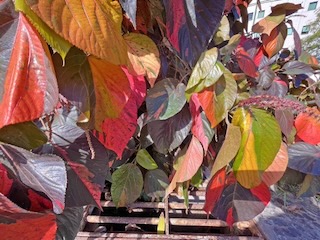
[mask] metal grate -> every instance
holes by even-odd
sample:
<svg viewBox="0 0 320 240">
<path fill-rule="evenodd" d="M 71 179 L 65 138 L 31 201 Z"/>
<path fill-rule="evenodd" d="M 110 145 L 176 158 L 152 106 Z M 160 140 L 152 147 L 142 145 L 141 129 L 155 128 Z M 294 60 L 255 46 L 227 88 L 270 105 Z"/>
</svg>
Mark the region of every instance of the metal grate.
<svg viewBox="0 0 320 240">
<path fill-rule="evenodd" d="M 208 216 L 203 210 L 205 190 L 201 189 L 190 193 L 189 198 L 189 207 L 187 211 L 182 198 L 175 194 L 171 194 L 169 198 L 164 202 L 138 202 L 134 203 L 128 208 L 116 208 L 110 197 L 109 192 L 105 191 L 102 197 L 101 204 L 103 212 L 96 208 L 84 217 L 85 224 L 81 232 L 79 232 L 76 239 L 143 239 L 231 239 L 263 239 L 254 224 L 250 222 L 241 223 L 231 230 L 225 222 Z M 164 234 L 157 234 L 157 227 L 161 213 L 165 216 L 166 229 Z"/>
</svg>

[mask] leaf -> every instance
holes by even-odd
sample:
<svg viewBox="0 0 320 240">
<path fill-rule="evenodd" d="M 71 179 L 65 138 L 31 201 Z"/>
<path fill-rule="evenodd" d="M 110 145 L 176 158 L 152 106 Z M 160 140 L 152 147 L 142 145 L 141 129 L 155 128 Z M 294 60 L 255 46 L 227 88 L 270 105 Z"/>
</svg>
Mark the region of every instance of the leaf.
<svg viewBox="0 0 320 240">
<path fill-rule="evenodd" d="M 217 31 L 214 36 L 214 41 L 217 45 L 221 43 L 230 39 L 230 33 L 229 35 L 230 30 L 230 26 L 228 18 L 224 15 L 223 15 L 219 26 Z"/>
<path fill-rule="evenodd" d="M 127 102 L 119 117 L 117 118 L 106 118 L 103 123 L 102 128 L 103 134 L 99 134 L 98 137 L 99 141 L 107 148 L 112 150 L 121 158 L 122 154 L 130 139 L 133 136 L 137 126 L 137 119 L 138 109 L 144 100 L 146 95 L 146 85 L 143 76 L 139 76 L 137 77 L 129 74 L 129 72 L 125 68 L 121 68 L 125 73 L 130 84 L 130 90 L 131 92 L 130 97 Z"/>
<path fill-rule="evenodd" d="M 258 84 L 257 87 L 260 90 L 265 90 L 271 87 L 271 86 L 273 82 L 276 77 L 276 76 L 273 70 L 268 66 L 265 67 L 259 70 L 259 77 L 257 79 Z"/>
<path fill-rule="evenodd" d="M 165 232 L 165 218 L 163 213 L 162 211 L 159 217 L 157 228 L 157 234 L 164 234 Z"/>
<path fill-rule="evenodd" d="M 128 57 L 134 73 L 137 75 L 146 75 L 152 88 L 157 78 L 160 71 L 160 58 L 159 51 L 156 44 L 147 36 L 142 34 L 134 33 L 128 33 L 123 36 L 126 43 L 128 47 Z"/>
<path fill-rule="evenodd" d="M 258 69 L 252 58 L 250 56 L 242 47 L 238 47 L 236 50 L 235 55 L 238 62 L 238 64 L 241 70 L 247 75 L 251 77 L 256 78 L 258 75 L 257 69 Z"/>
<path fill-rule="evenodd" d="M 148 170 L 153 170 L 157 168 L 158 168 L 158 166 L 152 157 L 148 152 L 146 149 L 141 149 L 137 152 L 136 159 L 137 163 L 144 168 Z"/>
<path fill-rule="evenodd" d="M 169 184 L 169 180 L 168 177 L 163 170 L 159 169 L 154 169 L 156 170 L 151 170 L 146 172 L 144 179 L 144 190 L 147 195 L 152 198 L 157 199 L 163 198 L 165 195 L 165 191 Z"/>
<path fill-rule="evenodd" d="M 204 149 L 205 153 L 207 152 L 209 144 L 212 140 L 215 133 L 215 131 L 211 128 L 210 123 L 205 115 L 204 111 L 200 111 L 201 106 L 199 100 L 196 96 L 197 95 L 191 95 L 191 98 L 189 102 L 189 106 L 192 117 L 193 122 L 192 123 L 191 133 L 200 141 Z"/>
<path fill-rule="evenodd" d="M 13 3 L 15 4 L 15 9 L 24 13 L 32 24 L 38 31 L 40 34 L 53 49 L 59 53 L 63 60 L 66 56 L 69 50 L 72 46 L 69 42 L 62 37 L 60 36 L 56 33 L 45 23 L 34 13 L 26 3 L 25 0 L 17 0 Z"/>
<path fill-rule="evenodd" d="M 299 190 L 298 194 L 297 192 L 297 197 L 302 197 L 300 196 L 307 192 L 310 187 L 314 177 L 315 176 L 307 174 L 305 177 L 301 187 Z"/>
<path fill-rule="evenodd" d="M 178 183 L 182 183 L 186 181 L 191 179 L 197 172 L 203 161 L 203 149 L 201 145 L 201 144 L 197 138 L 193 136 L 189 145 L 184 147 L 182 151 L 179 153 L 177 161 L 178 165 L 177 166 L 177 170 L 169 186 L 166 191 L 166 195 L 170 194 L 176 187 L 177 182 Z"/>
<path fill-rule="evenodd" d="M 149 122 L 147 125 L 149 133 L 155 145 L 157 151 L 161 153 L 166 154 L 181 145 L 181 144 L 188 135 L 191 128 L 192 122 L 190 113 L 187 107 L 184 107 L 181 111 L 172 117 L 166 120 L 160 120 Z"/>
<path fill-rule="evenodd" d="M 63 60 L 60 58 L 58 54 L 53 54 L 53 60 L 56 72 L 58 83 L 60 93 L 69 100 L 71 104 L 75 106 L 83 113 L 86 118 L 86 121 L 90 120 L 91 116 L 91 111 L 93 114 L 95 105 L 94 92 L 93 79 L 90 67 L 87 56 L 84 52 L 77 48 L 73 47 L 68 53 L 63 64 Z"/>
<path fill-rule="evenodd" d="M 148 91 L 146 100 L 147 114 L 148 114 L 147 121 L 160 120 L 165 120 L 171 117 L 180 112 L 186 102 L 185 93 L 186 86 L 182 83 L 179 83 L 177 79 L 167 78 L 156 83 L 156 85 Z"/>
<path fill-rule="evenodd" d="M 80 2 L 76 0 L 66 1 L 60 1 L 53 4 L 47 1 L 33 0 L 25 0 L 26 4 L 31 8 L 33 12 L 37 15 L 53 30 L 62 37 L 74 45 L 86 52 L 108 61 L 113 64 L 127 64 L 127 48 L 122 36 L 121 28 L 122 18 L 122 10 L 120 4 L 116 1 L 106 0 L 108 1 L 92 1 Z"/>
<path fill-rule="evenodd" d="M 63 211 L 65 204 L 65 196 L 67 184 L 67 175 L 64 161 L 60 157 L 53 155 L 38 155 L 21 148 L 6 144 L 0 144 L 0 161 L 11 170 L 20 182 L 37 191 L 42 192 L 49 197 L 53 204 L 54 213 L 60 213 Z M 47 171 L 49 167 L 51 171 Z"/>
<path fill-rule="evenodd" d="M 290 61 L 286 63 L 285 63 L 282 68 L 284 70 L 283 73 L 285 74 L 292 75 L 305 74 L 309 73 L 313 73 L 313 69 L 310 66 L 303 62 L 297 61 Z"/>
<path fill-rule="evenodd" d="M 302 142 L 298 142 L 289 146 L 288 150 L 289 158 L 289 162 L 288 167 L 297 171 L 316 176 L 320 176 L 320 147 L 318 146 L 314 146 L 310 144 Z"/>
<path fill-rule="evenodd" d="M 275 55 L 283 48 L 284 42 L 287 36 L 287 27 L 285 23 L 283 22 L 276 27 L 272 30 L 269 36 L 265 34 L 262 34 L 262 42 L 264 49 L 270 59 L 272 57 Z"/>
<path fill-rule="evenodd" d="M 139 197 L 142 190 L 143 184 L 143 177 L 141 172 L 139 168 L 135 165 L 131 163 L 128 163 L 123 165 L 119 168 L 112 174 L 112 178 L 111 193 L 112 199 L 115 204 L 117 208 L 120 207 L 124 207 L 134 202 Z"/>
<path fill-rule="evenodd" d="M 301 112 L 296 118 L 294 124 L 297 131 L 297 136 L 303 140 L 305 142 L 316 145 L 316 144 L 320 143 L 320 137 L 319 133 L 320 129 L 320 120 L 319 115 L 320 117 L 320 111 L 315 108 L 307 108 L 305 112 Z"/>
<path fill-rule="evenodd" d="M 272 163 L 279 150 L 281 143 L 281 131 L 279 126 L 274 117 L 264 110 L 251 108 L 249 111 L 239 107 L 234 114 L 232 122 L 235 125 L 240 127 L 242 135 L 242 138 L 240 148 L 234 162 L 233 167 L 237 181 L 245 188 L 253 188 L 259 186 L 262 180 L 261 177 L 262 172 L 266 170 Z"/>
<path fill-rule="evenodd" d="M 209 194 L 207 189 L 206 194 L 212 195 L 211 198 L 215 199 L 215 204 L 211 205 L 212 208 L 206 208 L 207 212 L 212 214 L 216 218 L 223 220 L 227 222 L 230 227 L 233 223 L 239 221 L 247 221 L 252 219 L 256 216 L 262 212 L 271 199 L 271 195 L 268 187 L 263 183 L 251 189 L 247 189 L 243 187 L 236 181 L 235 177 L 232 174 L 226 177 L 225 182 L 223 182 L 223 178 L 221 178 L 217 181 L 214 182 L 217 183 L 209 188 Z"/>
<path fill-rule="evenodd" d="M 282 142 L 279 151 L 276 156 L 272 163 L 265 171 L 262 176 L 262 181 L 268 186 L 275 184 L 281 179 L 285 172 L 287 168 L 288 162 L 288 155 L 287 146 L 286 144 Z"/>
<path fill-rule="evenodd" d="M 211 128 L 215 127 L 226 117 L 229 110 L 233 105 L 236 99 L 237 85 L 230 71 L 224 68 L 224 75 L 212 86 L 200 92 L 197 96 L 204 111 L 207 117 L 211 124 Z"/>
<path fill-rule="evenodd" d="M 285 18 L 285 9 L 279 9 L 275 11 L 274 11 L 269 15 L 258 22 L 252 26 L 252 31 L 258 33 L 262 33 L 270 36 L 273 30 L 283 22 Z"/>
<path fill-rule="evenodd" d="M 290 24 L 291 28 L 292 28 L 294 41 L 295 49 L 297 53 L 298 57 L 301 56 L 302 52 L 302 44 L 301 39 L 298 32 L 296 32 L 298 31 L 294 28 L 292 20 L 291 20 L 286 21 Z"/>
<path fill-rule="evenodd" d="M 294 120 L 294 116 L 292 111 L 287 109 L 276 109 L 275 112 L 275 117 L 278 122 L 282 132 L 286 137 L 288 139 L 292 131 L 293 127 Z"/>
<path fill-rule="evenodd" d="M 231 161 L 235 158 L 240 147 L 241 139 L 241 134 L 240 127 L 229 124 L 227 130 L 225 137 L 225 139 L 220 149 L 212 167 L 211 174 L 211 176 L 214 176 L 218 171 L 224 167 Z"/>
<path fill-rule="evenodd" d="M 191 178 L 190 183 L 192 185 L 197 188 L 199 188 L 203 181 L 203 175 L 202 168 L 200 167 L 194 176 Z"/>
<path fill-rule="evenodd" d="M 32 122 L 26 122 L 22 123 L 11 125 L 6 126 L 0 129 L 0 141 L 3 142 L 7 143 L 26 149 L 30 150 L 39 147 L 47 142 L 47 136 Z"/>
<path fill-rule="evenodd" d="M 30 212 L 23 209 L 14 204 L 10 200 L 0 193 L 0 226 L 1 238 L 6 239 L 17 239 L 17 237 L 23 237 L 23 239 L 54 239 L 56 234 L 57 227 L 55 215 L 51 213 L 40 213 Z"/>
<path fill-rule="evenodd" d="M 232 36 L 229 41 L 227 45 L 219 49 L 220 53 L 220 54 L 225 55 L 230 55 L 234 49 L 238 46 L 239 42 L 240 42 L 241 36 L 240 34 L 236 34 Z"/>
<path fill-rule="evenodd" d="M 6 168 L 0 163 L 0 193 L 5 194 L 3 195 L 8 196 L 12 187 L 13 183 L 13 179 L 9 178 L 8 172 Z"/>
<path fill-rule="evenodd" d="M 57 231 L 56 236 L 56 240 L 75 239 L 78 232 L 79 232 L 82 219 L 83 219 L 84 209 L 83 207 L 74 207 L 72 208 L 65 208 L 62 214 L 56 215 L 58 228 Z"/>
<path fill-rule="evenodd" d="M 191 94 L 196 93 L 201 91 L 205 88 L 209 87 L 216 83 L 223 74 L 224 67 L 221 63 L 217 61 L 218 53 L 217 48 L 212 48 L 201 55 L 190 76 L 186 90 L 186 97 L 189 101 Z"/>
<path fill-rule="evenodd" d="M 304 8 L 300 5 L 302 4 L 285 3 L 281 3 L 283 4 L 278 4 L 272 7 L 271 8 L 272 12 L 285 10 L 286 17 L 287 16 L 288 16 L 296 12 L 301 9 L 303 9 Z"/>
<path fill-rule="evenodd" d="M 130 19 L 135 29 L 136 27 L 136 18 L 137 4 L 137 0 L 121 0 L 119 1 L 122 7 Z"/>
<path fill-rule="evenodd" d="M 218 27 L 221 19 L 224 8 L 224 0 L 219 0 L 212 2 L 197 0 L 194 1 L 194 9 L 188 9 L 186 1 L 172 1 L 167 0 L 163 1 L 166 12 L 166 27 L 168 39 L 172 45 L 177 51 L 183 60 L 187 62 L 192 66 L 196 63 L 202 52 L 206 50 L 209 42 L 212 38 Z M 196 20 L 196 24 L 195 26 L 189 13 L 192 13 Z"/>
<path fill-rule="evenodd" d="M 49 114 L 55 107 L 58 101 L 58 89 L 48 47 L 37 32 L 22 13 L 14 14 L 12 2 L 7 1 L 3 8 L 5 9 L 1 14 L 0 27 L 0 67 L 1 71 L 0 78 L 1 87 L 0 96 L 0 111 L 7 114 L 2 114 L 0 118 L 0 128 L 7 125 L 29 121 L 36 119 L 45 114 Z"/>
<path fill-rule="evenodd" d="M 107 118 L 115 118 L 119 117 L 127 102 L 131 92 L 130 89 L 130 84 L 125 73 L 122 70 L 120 66 L 117 66 L 105 61 L 96 58 L 90 55 L 88 58 L 92 73 L 93 77 L 95 94 L 96 98 L 95 117 L 95 128 L 101 131 L 102 126 L 101 125 L 103 121 Z M 105 71 L 106 68 L 109 71 Z"/>
</svg>

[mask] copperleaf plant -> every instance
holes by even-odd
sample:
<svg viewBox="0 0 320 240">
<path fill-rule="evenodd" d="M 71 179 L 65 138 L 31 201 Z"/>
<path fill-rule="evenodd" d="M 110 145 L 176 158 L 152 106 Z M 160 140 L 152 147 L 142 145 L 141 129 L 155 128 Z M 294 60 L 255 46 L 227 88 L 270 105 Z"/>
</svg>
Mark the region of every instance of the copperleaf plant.
<svg viewBox="0 0 320 240">
<path fill-rule="evenodd" d="M 191 1 L 145 0 L 119 1 L 103 0 L 82 2 L 74 0 L 69 1 L 23 0 L 1 0 L 0 5 L 0 171 L 0 229 L 15 229 L 29 238 L 36 238 L 40 235 L 50 239 L 74 239 L 79 228 L 83 205 L 94 205 L 100 207 L 100 196 L 105 184 L 110 185 L 112 199 L 118 207 L 125 206 L 141 198 L 160 201 L 178 188 L 183 188 L 183 196 L 187 198 L 189 187 L 199 187 L 205 178 L 209 179 L 204 210 L 231 225 L 236 221 L 249 220 L 261 212 L 270 200 L 269 186 L 278 182 L 288 167 L 316 177 L 320 170 L 313 167 L 319 165 L 319 93 L 318 76 L 319 64 L 315 58 L 301 49 L 301 42 L 295 30 L 295 51 L 282 50 L 287 32 L 287 24 L 296 25 L 286 17 L 297 12 L 302 6 L 288 3 L 273 7 L 271 14 L 255 24 L 251 30 L 247 28 L 249 0 L 235 1 L 226 0 L 212 1 L 199 0 Z M 314 189 L 308 176 L 305 186 Z M 29 224 L 40 224 L 36 233 Z M 309 154 L 304 158 L 299 157 L 304 150 Z M 4 236 L 12 238 L 11 230 Z M 252 38 L 252 32 L 261 38 Z"/>
</svg>

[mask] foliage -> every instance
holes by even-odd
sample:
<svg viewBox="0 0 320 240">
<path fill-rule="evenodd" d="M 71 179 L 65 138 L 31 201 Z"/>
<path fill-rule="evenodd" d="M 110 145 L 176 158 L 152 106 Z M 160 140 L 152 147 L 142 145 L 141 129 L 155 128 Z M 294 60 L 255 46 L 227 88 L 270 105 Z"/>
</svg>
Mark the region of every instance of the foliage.
<svg viewBox="0 0 320 240">
<path fill-rule="evenodd" d="M 320 56 L 320 47 L 318 41 L 318 40 L 320 36 L 320 12 L 318 12 L 317 15 L 316 19 L 310 24 L 310 35 L 302 39 L 303 46 L 304 50 L 312 54 L 318 58 L 319 60 Z"/>
<path fill-rule="evenodd" d="M 295 25 L 286 17 L 301 9 L 300 5 L 286 3 L 273 7 L 271 14 L 254 25 L 252 31 L 261 37 L 255 39 L 247 27 L 247 7 L 251 0 L 186 1 L 148 0 L 116 1 L 107 0 L 87 1 L 68 0 L 53 3 L 43 0 L 2 0 L 0 4 L 0 130 L 0 212 L 1 216 L 0 229 L 18 229 L 28 238 L 36 238 L 40 235 L 50 239 L 73 239 L 77 233 L 82 215 L 82 206 L 93 205 L 100 207 L 100 196 L 107 180 L 111 182 L 111 195 L 117 207 L 126 206 L 143 196 L 152 200 L 161 200 L 178 188 L 183 188 L 183 197 L 188 196 L 188 187 L 199 187 L 205 178 L 209 178 L 204 210 L 231 225 L 236 221 L 248 220 L 260 213 L 270 200 L 269 186 L 278 182 L 288 167 L 308 174 L 299 195 L 312 188 L 312 176 L 319 176 L 319 134 L 320 126 L 319 111 L 320 103 L 318 71 L 319 65 L 316 59 L 301 49 L 301 42 L 295 30 L 295 51 L 282 50 L 288 24 Z M 211 177 L 204 173 L 203 167 L 211 169 Z M 4 231 L 7 238 L 12 238 L 11 231 Z M 37 223 L 37 231 L 29 227 Z"/>
</svg>

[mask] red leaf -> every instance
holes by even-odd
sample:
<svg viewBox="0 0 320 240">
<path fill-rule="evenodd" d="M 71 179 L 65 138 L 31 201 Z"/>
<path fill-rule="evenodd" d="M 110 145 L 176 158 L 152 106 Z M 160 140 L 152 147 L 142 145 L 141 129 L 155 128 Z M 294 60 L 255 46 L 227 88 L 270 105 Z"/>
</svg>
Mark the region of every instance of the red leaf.
<svg viewBox="0 0 320 240">
<path fill-rule="evenodd" d="M 130 75 L 126 68 L 122 68 L 129 80 L 132 93 L 127 103 L 118 118 L 106 118 L 102 125 L 103 134 L 95 132 L 95 135 L 103 145 L 107 148 L 112 150 L 121 158 L 122 154 L 130 139 L 133 135 L 136 129 L 137 123 L 137 117 L 138 109 L 144 100 L 146 95 L 146 86 L 145 81 L 143 76 L 136 76 Z"/>
<path fill-rule="evenodd" d="M 295 125 L 297 132 L 297 136 L 303 140 L 305 142 L 316 145 L 316 144 L 320 143 L 320 111 L 315 108 L 307 108 L 305 112 L 300 113 L 297 117 L 295 121 Z"/>
<path fill-rule="evenodd" d="M 12 186 L 13 182 L 13 180 L 8 177 L 7 170 L 0 162 L 0 193 L 1 193 L 6 196 L 8 195 Z"/>
<path fill-rule="evenodd" d="M 22 13 L 19 13 L 16 19 L 6 22 L 0 21 L 0 27 L 4 24 L 12 25 L 12 28 L 6 27 L 7 31 L 7 36 L 12 36 L 12 39 L 6 39 L 6 41 L 12 41 L 14 46 L 12 50 L 1 52 L 1 56 L 4 58 L 4 62 L 8 62 L 7 69 L 4 79 L 0 79 L 1 85 L 3 89 L 3 93 L 0 104 L 0 112 L 7 114 L 1 114 L 0 121 L 0 128 L 6 125 L 33 120 L 41 116 L 46 113 L 50 113 L 55 107 L 58 101 L 58 89 L 50 54 L 47 46 L 37 31 L 33 27 Z M 16 29 L 14 22 L 17 21 Z"/>
<path fill-rule="evenodd" d="M 2 194 L 0 194 L 0 225 L 1 239 L 23 239 L 27 240 L 38 239 L 55 239 L 56 235 L 57 227 L 55 215 L 51 213 L 41 214 L 27 211 L 19 207 L 13 203 L 7 198 Z"/>
<path fill-rule="evenodd" d="M 239 65 L 240 69 L 247 75 L 254 78 L 258 76 L 257 69 L 257 67 L 254 62 L 250 56 L 242 47 L 238 47 L 236 50 L 236 54 L 235 55 Z"/>
<path fill-rule="evenodd" d="M 204 207 L 204 211 L 210 214 L 212 210 L 215 206 L 217 202 L 220 198 L 224 188 L 225 184 L 226 177 L 226 173 L 224 168 L 223 168 L 217 172 L 211 179 L 207 186 L 206 190 L 206 194 Z"/>
<path fill-rule="evenodd" d="M 29 208 L 30 211 L 39 212 L 50 209 L 51 211 L 53 208 L 52 202 L 48 199 L 42 196 L 36 192 L 31 189 L 28 189 L 28 197 L 30 201 L 31 205 Z"/>
</svg>

